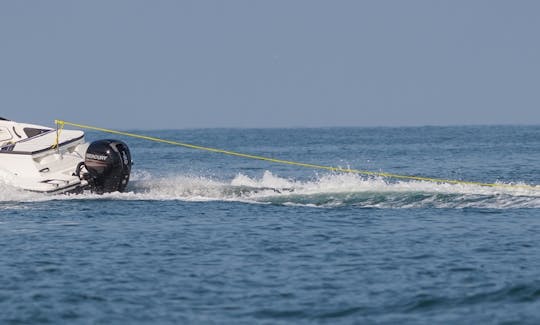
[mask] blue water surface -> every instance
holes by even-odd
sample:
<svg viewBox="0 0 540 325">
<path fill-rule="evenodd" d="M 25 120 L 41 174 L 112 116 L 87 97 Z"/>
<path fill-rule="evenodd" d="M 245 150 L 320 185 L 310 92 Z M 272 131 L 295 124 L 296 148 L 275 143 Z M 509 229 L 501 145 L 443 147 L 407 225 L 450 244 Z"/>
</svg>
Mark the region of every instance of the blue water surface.
<svg viewBox="0 0 540 325">
<path fill-rule="evenodd" d="M 372 171 L 492 183 L 513 184 L 518 187 L 486 187 L 469 184 L 452 185 L 336 173 L 229 156 L 119 136 L 130 145 L 135 165 L 127 193 L 45 196 L 0 186 L 0 324 L 64 323 L 77 324 L 103 323 L 160 324 L 197 323 L 207 324 L 352 323 L 531 323 L 540 323 L 540 187 L 540 126 L 470 126 L 464 127 L 274 129 L 216 129 L 131 131 L 178 141 L 282 159 Z M 91 140 L 112 136 L 92 131 L 86 137 Z"/>
</svg>

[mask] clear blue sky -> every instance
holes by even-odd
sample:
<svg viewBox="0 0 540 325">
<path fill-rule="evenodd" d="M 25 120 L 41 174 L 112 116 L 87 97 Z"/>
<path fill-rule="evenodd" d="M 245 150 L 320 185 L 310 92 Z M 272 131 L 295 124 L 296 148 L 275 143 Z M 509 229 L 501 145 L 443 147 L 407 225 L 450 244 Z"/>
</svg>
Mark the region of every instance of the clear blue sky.
<svg viewBox="0 0 540 325">
<path fill-rule="evenodd" d="M 351 126 L 464 125 L 471 124 L 540 124 L 540 1 L 365 1 L 315 0 L 139 1 L 129 0 L 75 1 L 12 1 L 0 1 L 0 115 L 17 120 L 51 125 L 55 118 L 119 129 L 140 128 Z"/>
</svg>

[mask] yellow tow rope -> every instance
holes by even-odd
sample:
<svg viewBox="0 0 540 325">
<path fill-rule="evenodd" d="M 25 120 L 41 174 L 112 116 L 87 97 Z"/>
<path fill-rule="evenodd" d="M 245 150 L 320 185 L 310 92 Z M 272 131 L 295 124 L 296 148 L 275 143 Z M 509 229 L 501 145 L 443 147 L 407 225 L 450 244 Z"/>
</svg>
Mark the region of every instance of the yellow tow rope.
<svg viewBox="0 0 540 325">
<path fill-rule="evenodd" d="M 536 186 L 521 184 L 512 184 L 490 183 L 445 179 L 416 176 L 403 175 L 381 172 L 377 172 L 347 168 L 335 167 L 306 163 L 278 159 L 255 155 L 247 154 L 215 148 L 201 146 L 175 141 L 137 134 L 119 131 L 81 124 L 60 120 L 54 120 L 61 131 L 65 125 L 68 125 L 79 128 L 92 130 L 146 140 L 200 150 L 240 157 L 296 166 L 309 168 L 326 170 L 336 172 L 349 173 L 387 178 L 406 180 L 424 181 L 428 182 L 452 184 L 463 185 L 473 185 L 485 187 L 498 187 L 512 189 L 540 190 L 540 186 Z"/>
<path fill-rule="evenodd" d="M 64 123 L 56 123 L 56 132 L 55 143 L 50 147 L 53 149 L 59 149 L 59 143 L 60 135 L 63 129 L 64 125 Z M 57 122 L 56 120 L 55 122 Z"/>
</svg>

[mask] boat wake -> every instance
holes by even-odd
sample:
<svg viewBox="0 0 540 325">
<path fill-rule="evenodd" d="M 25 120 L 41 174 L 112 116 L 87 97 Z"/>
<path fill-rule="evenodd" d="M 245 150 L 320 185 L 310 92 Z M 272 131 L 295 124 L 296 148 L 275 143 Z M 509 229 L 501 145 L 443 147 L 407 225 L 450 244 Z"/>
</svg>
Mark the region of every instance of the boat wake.
<svg viewBox="0 0 540 325">
<path fill-rule="evenodd" d="M 87 193 L 75 195 L 46 195 L 21 191 L 0 182 L 0 202 L 35 202 L 53 200 L 98 200 L 102 199 L 123 200 L 175 200 L 203 202 L 208 201 L 223 201 L 296 206 L 322 207 L 326 208 L 351 206 L 363 208 L 481 208 L 498 209 L 521 208 L 540 208 L 540 185 L 533 188 L 493 188 L 474 185 L 455 184 L 441 184 L 419 181 L 390 182 L 379 178 L 367 178 L 351 174 L 329 174 L 316 177 L 312 180 L 304 181 L 282 178 L 267 171 L 259 178 L 249 177 L 243 174 L 239 174 L 231 180 L 225 181 L 198 176 L 180 175 L 165 177 L 158 177 L 145 173 L 134 174 L 127 193 L 110 193 L 102 195 Z"/>
</svg>

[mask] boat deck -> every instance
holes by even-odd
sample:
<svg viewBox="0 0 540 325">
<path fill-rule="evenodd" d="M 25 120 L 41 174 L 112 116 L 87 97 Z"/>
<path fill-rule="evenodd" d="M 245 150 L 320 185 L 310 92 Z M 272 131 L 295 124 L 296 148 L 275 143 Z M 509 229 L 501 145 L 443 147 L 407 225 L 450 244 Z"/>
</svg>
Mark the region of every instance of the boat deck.
<svg viewBox="0 0 540 325">
<path fill-rule="evenodd" d="M 49 131 L 8 145 L 6 145 L 0 148 L 0 154 L 20 154 L 33 155 L 50 150 L 53 150 L 57 141 L 57 133 L 54 129 Z M 84 132 L 77 130 L 63 130 L 59 135 L 58 143 L 60 147 L 84 139 Z"/>
</svg>

